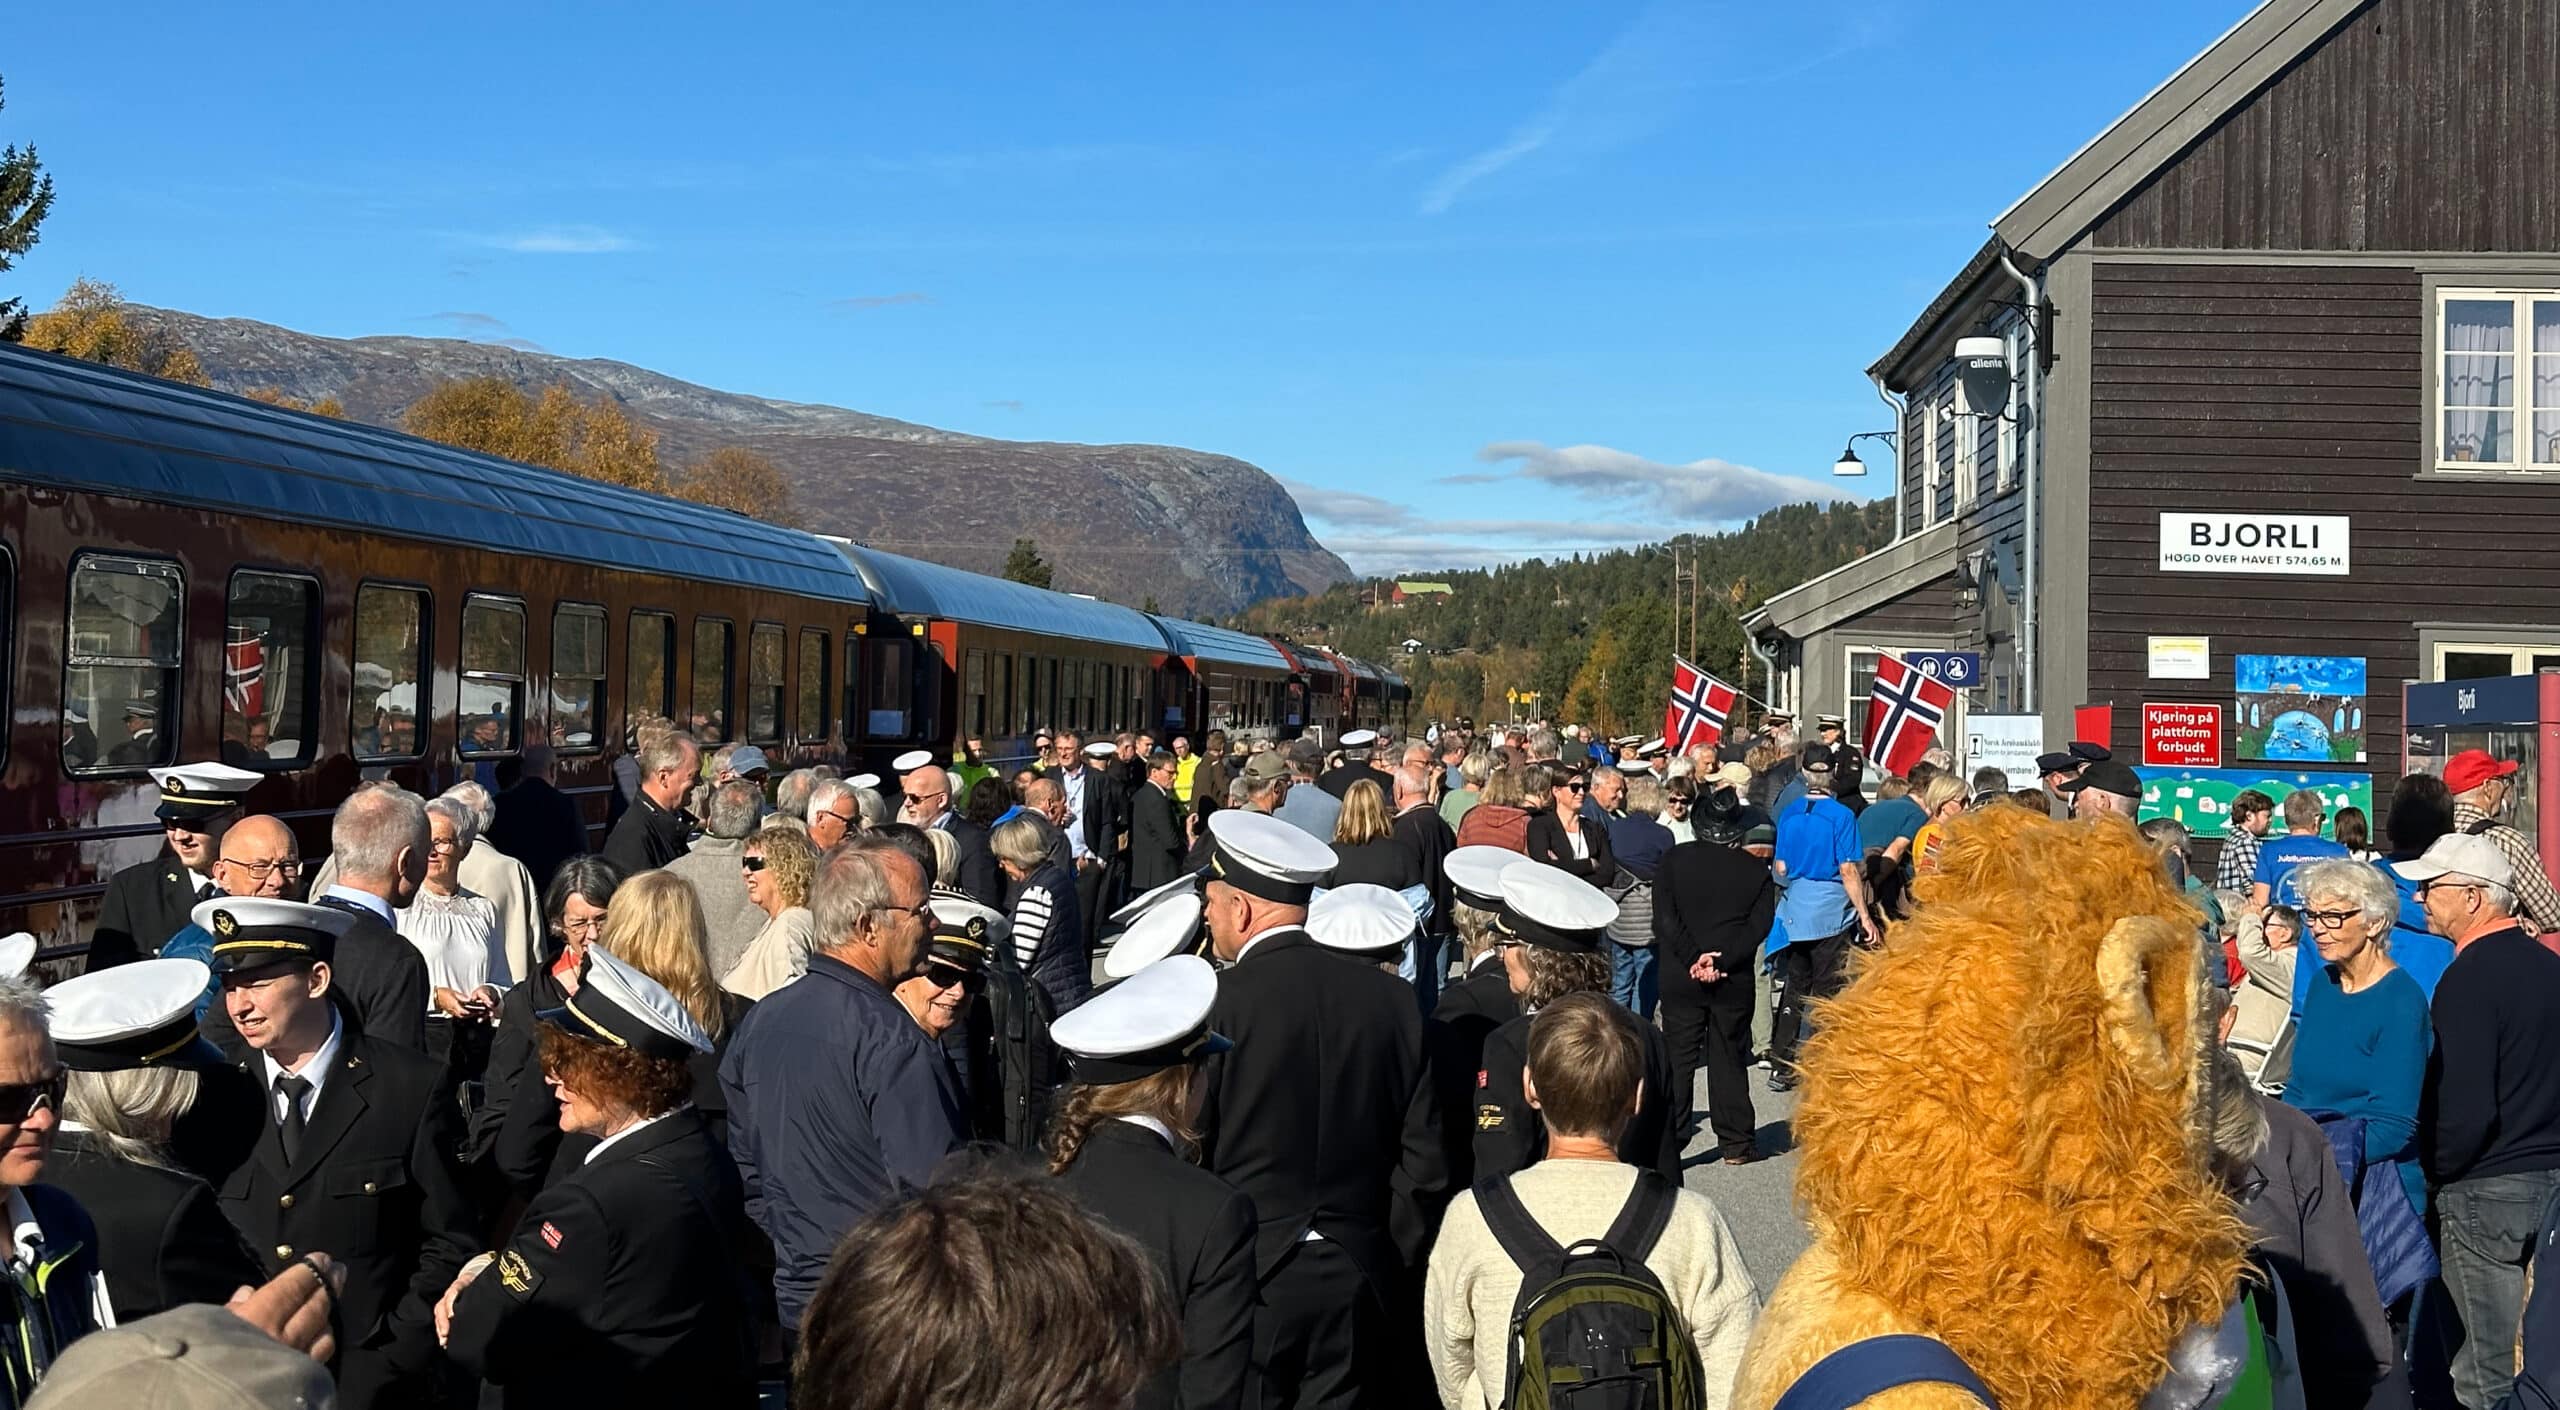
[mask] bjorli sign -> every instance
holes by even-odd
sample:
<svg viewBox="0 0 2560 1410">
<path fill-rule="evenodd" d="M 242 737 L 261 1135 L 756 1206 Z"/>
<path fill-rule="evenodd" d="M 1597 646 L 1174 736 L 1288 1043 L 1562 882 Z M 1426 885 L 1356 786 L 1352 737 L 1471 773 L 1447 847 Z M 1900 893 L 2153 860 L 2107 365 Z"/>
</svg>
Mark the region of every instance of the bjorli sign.
<svg viewBox="0 0 2560 1410">
<path fill-rule="evenodd" d="M 2159 567 L 2161 571 L 2344 576 L 2350 572 L 2349 517 L 2163 511 L 2160 516 Z"/>
<path fill-rule="evenodd" d="M 2147 767 L 2217 767 L 2221 764 L 2224 712 L 2220 705 L 2208 703 L 2145 703 L 2141 712 L 2142 764 Z"/>
</svg>

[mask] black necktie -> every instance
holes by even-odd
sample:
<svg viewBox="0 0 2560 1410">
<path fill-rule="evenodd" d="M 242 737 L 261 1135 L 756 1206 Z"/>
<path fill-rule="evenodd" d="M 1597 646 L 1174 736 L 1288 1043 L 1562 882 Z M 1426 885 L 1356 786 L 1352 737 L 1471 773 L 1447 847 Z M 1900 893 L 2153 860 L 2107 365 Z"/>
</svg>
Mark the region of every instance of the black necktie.
<svg viewBox="0 0 2560 1410">
<path fill-rule="evenodd" d="M 288 1165 L 297 1161 L 306 1127 L 302 1098 L 313 1089 L 311 1080 L 297 1075 L 279 1073 L 274 1080 L 273 1090 L 286 1099 L 280 1118 L 280 1142 Z"/>
<path fill-rule="evenodd" d="M 213 899 L 222 894 L 214 883 L 207 881 L 199 885 L 195 895 L 195 900 L 199 903 Z"/>
</svg>

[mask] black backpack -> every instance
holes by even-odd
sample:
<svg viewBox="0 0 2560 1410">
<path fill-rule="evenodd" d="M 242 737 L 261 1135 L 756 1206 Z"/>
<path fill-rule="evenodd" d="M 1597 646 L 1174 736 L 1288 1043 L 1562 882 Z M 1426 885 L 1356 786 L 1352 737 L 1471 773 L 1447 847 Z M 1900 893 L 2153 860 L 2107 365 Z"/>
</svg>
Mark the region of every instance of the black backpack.
<svg viewBox="0 0 2560 1410">
<path fill-rule="evenodd" d="M 1065 1058 L 1049 1034 L 1056 1012 L 1050 995 L 1022 968 L 1009 942 L 993 945 L 986 992 L 1001 1099 L 1001 1139 L 1009 1148 L 1035 1151 L 1044 1137 L 1057 1094 L 1069 1078 Z"/>
<path fill-rule="evenodd" d="M 1478 1208 L 1490 1231 L 1523 1274 L 1509 1329 L 1503 1410 L 1698 1410 L 1707 1404 L 1703 1369 L 1687 1327 L 1659 1280 L 1644 1263 L 1675 1211 L 1677 1192 L 1657 1171 L 1639 1170 L 1627 1203 L 1603 1237 L 1562 1248 L 1531 1216 L 1505 1176 L 1488 1177 L 1475 1187 Z"/>
</svg>

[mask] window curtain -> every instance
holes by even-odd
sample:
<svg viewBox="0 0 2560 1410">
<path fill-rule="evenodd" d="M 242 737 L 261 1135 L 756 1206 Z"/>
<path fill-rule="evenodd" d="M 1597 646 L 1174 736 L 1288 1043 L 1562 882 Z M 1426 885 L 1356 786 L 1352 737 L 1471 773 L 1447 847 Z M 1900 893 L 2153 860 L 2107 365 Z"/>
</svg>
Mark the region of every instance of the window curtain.
<svg viewBox="0 0 2560 1410">
<path fill-rule="evenodd" d="M 2532 371 L 2533 441 L 2529 460 L 2543 464 L 2560 463 L 2560 300 L 2536 300 L 2533 306 L 2532 345 Z"/>
<path fill-rule="evenodd" d="M 2514 307 L 2505 300 L 2449 300 L 2446 305 L 2443 347 L 2445 364 L 2443 399 L 2445 426 L 2440 455 L 2446 462 L 2512 462 L 2513 412 L 2514 401 Z"/>
</svg>

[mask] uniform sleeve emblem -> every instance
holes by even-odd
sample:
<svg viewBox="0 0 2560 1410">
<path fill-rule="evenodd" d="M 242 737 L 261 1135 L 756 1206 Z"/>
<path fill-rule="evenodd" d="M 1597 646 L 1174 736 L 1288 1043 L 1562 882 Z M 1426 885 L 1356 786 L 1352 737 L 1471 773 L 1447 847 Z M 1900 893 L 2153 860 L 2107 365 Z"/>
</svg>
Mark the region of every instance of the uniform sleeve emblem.
<svg viewBox="0 0 2560 1410">
<path fill-rule="evenodd" d="M 1478 1106 L 1476 1116 L 1476 1125 L 1478 1132 L 1502 1129 L 1505 1123 L 1505 1112 L 1499 1103 L 1485 1103 Z"/>
<path fill-rule="evenodd" d="M 563 1235 L 554 1223 L 546 1221 L 540 1227 L 539 1233 L 545 1244 L 555 1250 L 559 1249 L 563 1241 Z"/>
<path fill-rule="evenodd" d="M 524 1257 L 516 1251 L 510 1250 L 500 1256 L 495 1268 L 501 1284 L 509 1293 L 520 1299 L 528 1298 L 540 1285 L 541 1275 L 534 1271 Z"/>
</svg>

